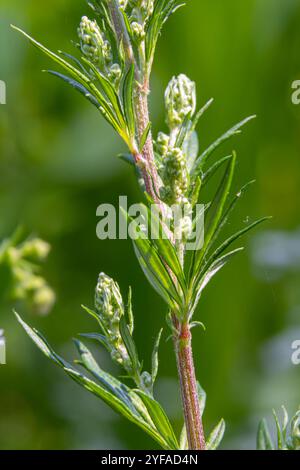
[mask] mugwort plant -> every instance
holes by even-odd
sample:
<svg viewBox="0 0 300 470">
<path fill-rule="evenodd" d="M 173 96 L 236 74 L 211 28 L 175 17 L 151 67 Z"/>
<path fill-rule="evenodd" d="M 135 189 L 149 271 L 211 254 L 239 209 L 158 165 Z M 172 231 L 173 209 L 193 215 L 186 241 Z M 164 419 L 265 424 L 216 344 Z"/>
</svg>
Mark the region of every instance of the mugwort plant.
<svg viewBox="0 0 300 470">
<path fill-rule="evenodd" d="M 213 152 L 224 143 L 241 132 L 242 127 L 255 117 L 250 116 L 232 127 L 206 149 L 200 149 L 196 131 L 199 121 L 212 103 L 212 99 L 198 109 L 195 83 L 183 74 L 172 78 L 165 93 L 166 130 L 153 137 L 148 108 L 150 77 L 159 36 L 167 20 L 182 4 L 182 0 L 89 0 L 92 18 L 84 16 L 78 26 L 77 55 L 62 52 L 54 53 L 18 28 L 14 28 L 25 36 L 32 44 L 60 66 L 60 70 L 47 70 L 50 74 L 65 82 L 84 96 L 111 125 L 127 146 L 128 151 L 121 157 L 134 168 L 144 198 L 143 211 L 146 216 L 154 203 L 158 208 L 156 225 L 159 236 L 149 237 L 140 236 L 133 239 L 134 252 L 145 276 L 156 292 L 165 302 L 167 324 L 173 339 L 183 407 L 184 423 L 180 439 L 176 435 L 165 411 L 155 397 L 154 387 L 158 371 L 158 353 L 162 330 L 158 334 L 153 350 L 151 371 L 145 371 L 134 341 L 134 315 L 131 301 L 132 291 L 125 300 L 115 280 L 101 272 L 96 286 L 94 308 L 83 307 L 97 321 L 99 332 L 83 335 L 74 342 L 80 358 L 76 362 L 80 370 L 57 355 L 42 335 L 30 327 L 18 316 L 21 325 L 43 353 L 66 372 L 73 380 L 108 404 L 112 408 L 146 432 L 164 449 L 190 449 L 194 450 L 217 449 L 226 430 L 223 418 L 208 435 L 204 432 L 202 420 L 205 404 L 205 394 L 196 379 L 192 349 L 192 328 L 201 324 L 196 318 L 196 309 L 204 289 L 216 273 L 244 248 L 230 249 L 233 243 L 267 218 L 260 219 L 242 228 L 225 240 L 219 242 L 220 235 L 232 212 L 252 181 L 231 196 L 236 160 L 235 151 L 212 163 Z M 82 338 L 95 341 L 103 346 L 122 370 L 122 381 L 103 370 L 84 343 Z M 186 247 L 191 232 L 196 225 L 195 208 L 200 201 L 204 206 L 205 234 L 201 249 L 187 252 Z M 210 202 L 204 200 L 203 191 L 216 173 L 222 174 Z M 137 232 L 143 233 L 143 220 L 137 220 L 124 211 L 124 215 Z M 185 208 L 182 217 L 176 218 L 174 207 Z"/>
</svg>

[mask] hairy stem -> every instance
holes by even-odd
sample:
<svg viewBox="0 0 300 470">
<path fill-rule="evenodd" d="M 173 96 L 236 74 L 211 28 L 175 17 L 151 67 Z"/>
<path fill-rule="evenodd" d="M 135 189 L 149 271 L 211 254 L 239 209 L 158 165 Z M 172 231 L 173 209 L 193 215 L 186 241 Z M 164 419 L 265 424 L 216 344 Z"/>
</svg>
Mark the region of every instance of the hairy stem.
<svg viewBox="0 0 300 470">
<path fill-rule="evenodd" d="M 205 442 L 199 403 L 196 378 L 192 352 L 190 328 L 188 322 L 180 324 L 177 318 L 173 317 L 174 328 L 178 332 L 178 336 L 174 338 L 176 356 L 184 413 L 189 449 L 192 450 L 205 450 Z M 149 93 L 149 80 L 148 73 L 143 70 L 138 70 L 124 21 L 116 0 L 108 0 L 108 6 L 112 22 L 120 43 L 122 42 L 126 56 L 126 60 L 129 65 L 135 63 L 135 76 L 136 80 L 135 93 L 135 114 L 137 130 L 137 136 L 140 141 L 149 123 L 148 95 Z M 159 206 L 163 215 L 165 212 L 164 205 L 159 198 L 159 178 L 156 167 L 154 157 L 153 140 L 150 131 L 147 140 L 143 148 L 134 152 L 134 157 L 136 164 L 141 170 L 147 192 L 151 197 Z M 183 265 L 183 250 L 181 256 Z"/>
<path fill-rule="evenodd" d="M 175 339 L 175 350 L 182 398 L 187 436 L 189 450 L 205 450 L 205 440 L 200 409 L 195 372 L 192 350 L 192 337 L 188 323 L 183 323 L 180 328 L 179 336 Z"/>
</svg>

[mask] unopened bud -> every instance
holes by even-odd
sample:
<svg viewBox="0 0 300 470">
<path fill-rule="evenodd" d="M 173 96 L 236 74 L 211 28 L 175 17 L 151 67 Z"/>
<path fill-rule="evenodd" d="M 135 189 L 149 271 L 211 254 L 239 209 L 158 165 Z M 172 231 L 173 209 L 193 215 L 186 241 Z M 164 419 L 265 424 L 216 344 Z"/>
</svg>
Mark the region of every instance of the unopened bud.
<svg viewBox="0 0 300 470">
<path fill-rule="evenodd" d="M 173 77 L 169 83 L 165 93 L 165 103 L 167 114 L 167 124 L 171 130 L 181 125 L 183 122 L 186 116 L 194 114 L 196 107 L 196 85 L 186 76 L 182 74 L 177 77 Z"/>
<path fill-rule="evenodd" d="M 50 249 L 50 245 L 42 239 L 37 238 L 25 242 L 21 248 L 21 253 L 22 257 L 27 258 L 29 258 L 35 261 L 41 261 L 45 260 L 49 253 Z"/>
<path fill-rule="evenodd" d="M 92 62 L 97 65 L 103 65 L 111 61 L 111 48 L 109 43 L 105 39 L 99 27 L 99 26 L 95 20 L 90 20 L 87 16 L 82 17 L 80 25 L 78 29 L 78 34 L 80 41 L 80 45 L 82 53 Z"/>
</svg>

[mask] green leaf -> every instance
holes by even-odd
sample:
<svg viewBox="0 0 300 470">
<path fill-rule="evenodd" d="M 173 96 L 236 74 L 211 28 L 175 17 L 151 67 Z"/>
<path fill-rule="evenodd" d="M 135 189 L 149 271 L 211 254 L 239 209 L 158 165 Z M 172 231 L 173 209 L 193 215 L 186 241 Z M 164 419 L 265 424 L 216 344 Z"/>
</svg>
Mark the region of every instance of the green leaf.
<svg viewBox="0 0 300 470">
<path fill-rule="evenodd" d="M 208 260 L 207 265 L 211 263 L 222 254 L 225 250 L 229 248 L 229 246 L 240 238 L 260 224 L 266 221 L 266 220 L 270 220 L 270 217 L 264 217 L 262 218 L 257 220 L 247 226 L 234 234 L 225 240 L 215 251 Z"/>
<path fill-rule="evenodd" d="M 207 441 L 206 445 L 206 449 L 209 450 L 216 450 L 219 446 L 223 438 L 225 431 L 226 426 L 225 423 L 224 419 L 221 419 L 220 421 L 211 433 Z"/>
<path fill-rule="evenodd" d="M 245 119 L 234 126 L 219 138 L 204 151 L 196 161 L 193 168 L 193 173 L 197 175 L 202 169 L 210 155 L 222 144 L 228 140 L 232 137 L 239 134 L 241 132 L 241 128 L 250 121 L 257 117 L 254 115 Z"/>
<path fill-rule="evenodd" d="M 201 416 L 203 415 L 205 408 L 206 404 L 206 400 L 207 396 L 205 391 L 201 386 L 199 382 L 197 380 L 197 391 L 199 402 Z"/>
<path fill-rule="evenodd" d="M 207 211 L 207 214 L 205 218 L 205 238 L 204 245 L 201 250 L 197 251 L 194 255 L 191 267 L 191 272 L 190 276 L 193 281 L 198 272 L 207 250 L 215 233 L 218 228 L 230 190 L 232 183 L 236 160 L 236 154 L 234 153 L 230 161 L 228 163 L 224 175 L 213 200 Z"/>
<path fill-rule="evenodd" d="M 139 145 L 139 149 L 140 153 L 142 153 L 145 145 L 149 136 L 151 130 L 151 126 L 153 125 L 149 121 L 141 137 Z"/>
<path fill-rule="evenodd" d="M 284 446 L 282 434 L 282 432 L 278 417 L 275 410 L 273 409 L 272 411 L 274 418 L 276 426 L 277 436 L 277 446 L 278 450 L 282 450 Z"/>
<path fill-rule="evenodd" d="M 143 206 L 145 211 L 148 215 L 148 220 L 151 220 L 151 243 L 155 246 L 160 257 L 163 262 L 169 267 L 176 277 L 176 278 L 185 293 L 186 287 L 186 282 L 184 273 L 179 260 L 177 254 L 176 250 L 174 246 L 171 242 L 161 221 L 159 215 L 157 215 L 155 211 L 151 211 L 145 206 Z"/>
<path fill-rule="evenodd" d="M 214 175 L 221 166 L 233 157 L 232 156 L 231 154 L 220 159 L 216 162 L 202 175 L 201 179 L 202 183 L 202 187 L 205 187 L 206 185 L 209 181 Z"/>
<path fill-rule="evenodd" d="M 132 306 L 132 291 L 131 287 L 129 287 L 127 305 L 127 314 L 129 323 L 128 324 L 129 331 L 132 336 L 134 329 L 134 318 Z"/>
<path fill-rule="evenodd" d="M 151 370 L 152 384 L 154 385 L 157 375 L 158 371 L 159 361 L 158 354 L 160 342 L 163 330 L 162 328 L 159 332 L 155 342 L 152 354 L 152 372 Z"/>
<path fill-rule="evenodd" d="M 134 105 L 133 101 L 134 85 L 134 64 L 132 64 L 129 69 L 124 79 L 123 84 L 123 111 L 126 118 L 127 126 L 130 136 L 134 139 L 135 133 L 135 122 Z"/>
<path fill-rule="evenodd" d="M 180 440 L 179 447 L 180 445 L 180 450 L 188 450 L 188 443 L 186 427 L 185 424 L 182 428 L 182 430 L 180 436 Z"/>
<path fill-rule="evenodd" d="M 139 361 L 136 346 L 131 335 L 124 316 L 123 316 L 120 321 L 120 333 L 125 345 L 127 351 L 131 361 L 131 363 L 133 370 L 139 374 L 141 371 L 141 365 Z"/>
<path fill-rule="evenodd" d="M 93 375 L 93 377 L 97 379 L 105 389 L 112 393 L 125 403 L 131 409 L 133 413 L 136 413 L 136 410 L 133 405 L 129 393 L 130 389 L 123 384 L 118 380 L 109 374 L 103 371 L 98 364 L 90 351 L 82 342 L 78 340 L 74 340 L 75 345 L 81 358 L 81 362 L 77 362 Z"/>
<path fill-rule="evenodd" d="M 49 70 L 45 71 L 50 74 L 59 78 L 67 83 L 76 90 L 78 91 L 86 98 L 99 110 L 100 106 L 100 104 L 94 96 L 89 92 L 87 88 L 86 88 L 81 84 L 75 80 L 67 76 L 55 71 Z"/>
<path fill-rule="evenodd" d="M 258 429 L 257 438 L 257 450 L 274 450 L 274 446 L 271 438 L 267 424 L 265 419 L 264 419 L 260 421 Z"/>
<path fill-rule="evenodd" d="M 199 142 L 197 134 L 194 130 L 190 136 L 187 140 L 184 145 L 184 152 L 187 156 L 187 166 L 189 173 L 190 173 L 196 159 L 198 155 L 199 147 Z"/>
<path fill-rule="evenodd" d="M 116 389 L 113 393 L 107 389 L 111 386 L 113 391 L 113 384 L 118 380 L 101 371 L 101 380 L 103 384 L 95 382 L 80 373 L 67 362 L 56 354 L 40 333 L 36 330 L 29 327 L 20 317 L 17 313 L 15 313 L 19 322 L 28 335 L 43 353 L 56 364 L 60 366 L 72 379 L 84 388 L 95 395 L 100 398 L 114 410 L 141 428 L 160 444 L 162 448 L 169 450 L 173 449 L 154 426 L 152 420 L 147 421 L 148 412 L 142 401 L 137 394 L 130 390 L 123 384 L 121 386 L 124 393 L 128 393 L 131 404 L 129 407 L 127 400 L 120 398 L 116 393 Z M 98 371 L 94 369 L 95 365 L 91 358 L 86 356 L 85 362 L 91 370 Z M 105 379 L 112 382 L 104 385 Z"/>
<path fill-rule="evenodd" d="M 225 255 L 215 260 L 205 271 L 202 275 L 198 276 L 195 282 L 196 286 L 193 293 L 192 300 L 193 301 L 189 316 L 191 318 L 194 313 L 200 299 L 201 294 L 205 288 L 212 279 L 227 263 L 232 257 L 241 252 L 244 248 L 241 247 L 228 253 Z M 199 279 L 200 276 L 200 281 Z"/>
<path fill-rule="evenodd" d="M 161 260 L 155 246 L 148 239 L 140 237 L 133 241 L 135 253 L 145 275 L 152 286 L 163 298 L 171 308 L 176 308 L 176 303 L 181 304 L 181 299 L 176 289 L 173 281 L 167 269 Z M 127 218 L 135 227 L 137 230 L 138 226 L 134 220 L 129 217 L 127 213 L 123 209 L 123 212 Z"/>
<path fill-rule="evenodd" d="M 139 395 L 147 409 L 152 420 L 155 426 L 159 432 L 163 437 L 170 447 L 171 449 L 175 450 L 179 448 L 179 446 L 173 429 L 167 416 L 165 412 L 159 403 L 151 397 L 140 390 L 136 390 L 136 393 Z"/>
</svg>

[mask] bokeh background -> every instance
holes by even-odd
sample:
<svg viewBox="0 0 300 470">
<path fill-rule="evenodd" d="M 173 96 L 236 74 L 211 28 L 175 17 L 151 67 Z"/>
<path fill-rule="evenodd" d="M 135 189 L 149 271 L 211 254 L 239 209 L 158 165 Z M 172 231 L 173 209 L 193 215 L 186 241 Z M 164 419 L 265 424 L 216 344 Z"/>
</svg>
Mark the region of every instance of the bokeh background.
<svg viewBox="0 0 300 470">
<path fill-rule="evenodd" d="M 273 220 L 244 240 L 248 250 L 220 273 L 207 289 L 197 312 L 197 319 L 205 323 L 208 332 L 194 331 L 194 346 L 197 374 L 208 395 L 205 424 L 208 431 L 222 415 L 228 424 L 223 448 L 254 448 L 257 424 L 261 416 L 270 417 L 272 407 L 278 408 L 284 403 L 292 414 L 300 403 L 300 367 L 291 363 L 291 342 L 300 338 L 300 205 L 300 107 L 291 103 L 291 83 L 300 78 L 300 4 L 298 0 L 189 0 L 188 6 L 170 20 L 160 41 L 152 79 L 152 120 L 155 131 L 164 129 L 163 92 L 172 75 L 184 72 L 197 82 L 199 104 L 213 96 L 216 102 L 202 120 L 199 129 L 201 145 L 207 145 L 227 128 L 247 115 L 257 113 L 258 118 L 245 129 L 242 136 L 227 144 L 222 153 L 235 148 L 240 156 L 235 184 L 237 189 L 246 181 L 255 178 L 257 182 L 234 214 L 227 233 L 259 216 L 273 215 Z M 136 261 L 129 241 L 99 241 L 96 237 L 96 207 L 103 202 L 117 203 L 119 194 L 126 195 L 132 203 L 141 199 L 131 168 L 115 157 L 124 148 L 115 134 L 88 103 L 61 82 L 39 71 L 53 65 L 9 27 L 10 23 L 17 24 L 51 48 L 72 52 L 71 40 L 76 40 L 76 28 L 82 15 L 90 11 L 84 1 L 53 0 L 42 5 L 38 0 L 0 0 L 0 78 L 7 83 L 7 104 L 0 107 L 0 238 L 7 237 L 21 222 L 31 233 L 38 234 L 51 243 L 52 253 L 42 272 L 57 293 L 57 303 L 48 317 L 37 317 L 22 305 L 16 306 L 26 321 L 45 333 L 57 350 L 69 359 L 73 357 L 72 337 L 79 332 L 94 331 L 96 326 L 81 309 L 80 304 L 92 305 L 94 286 L 100 269 L 116 278 L 125 294 L 129 284 L 134 286 L 134 307 L 136 318 L 136 339 L 141 355 L 148 366 L 154 338 L 164 319 L 164 305 L 146 282 Z M 13 304 L 3 300 L 0 307 L 0 327 L 5 329 L 7 341 L 7 365 L 0 367 L 0 449 L 155 448 L 153 443 L 136 428 L 112 412 L 98 400 L 81 389 L 45 359 L 20 329 L 12 313 Z M 175 367 L 171 342 L 164 341 L 161 348 L 160 375 L 156 390 L 178 431 L 182 425 Z M 103 350 L 97 355 L 104 368 L 111 369 L 109 359 Z"/>
</svg>

